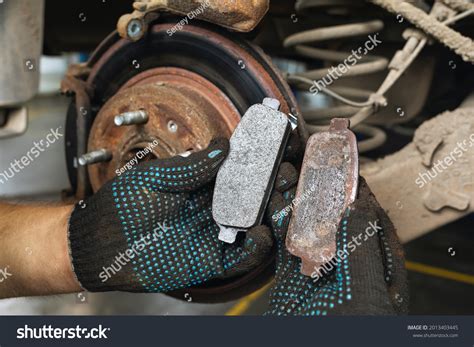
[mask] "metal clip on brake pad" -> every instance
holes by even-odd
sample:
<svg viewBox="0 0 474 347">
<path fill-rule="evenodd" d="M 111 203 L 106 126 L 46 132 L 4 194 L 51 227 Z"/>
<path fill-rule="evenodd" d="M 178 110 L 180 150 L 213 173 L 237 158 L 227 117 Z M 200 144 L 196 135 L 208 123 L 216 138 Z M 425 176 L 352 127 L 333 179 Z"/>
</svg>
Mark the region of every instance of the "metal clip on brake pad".
<svg viewBox="0 0 474 347">
<path fill-rule="evenodd" d="M 308 141 L 304 157 L 295 199 L 294 207 L 286 239 L 286 246 L 288 251 L 302 260 L 301 273 L 310 276 L 315 273 L 320 274 L 321 267 L 336 256 L 336 234 L 345 209 L 356 200 L 359 173 L 358 152 L 355 135 L 349 130 L 349 120 L 336 118 L 331 121 L 329 131 L 313 134 Z"/>
<path fill-rule="evenodd" d="M 219 170 L 216 180 L 212 205 L 213 217 L 220 228 L 219 240 L 233 244 L 239 231 L 245 231 L 250 228 L 261 223 L 270 195 L 289 135 L 294 124 L 294 119 L 279 111 L 280 103 L 277 99 L 265 98 L 262 104 L 257 104 L 250 107 L 240 121 L 230 140 L 230 150 L 228 156 Z"/>
</svg>

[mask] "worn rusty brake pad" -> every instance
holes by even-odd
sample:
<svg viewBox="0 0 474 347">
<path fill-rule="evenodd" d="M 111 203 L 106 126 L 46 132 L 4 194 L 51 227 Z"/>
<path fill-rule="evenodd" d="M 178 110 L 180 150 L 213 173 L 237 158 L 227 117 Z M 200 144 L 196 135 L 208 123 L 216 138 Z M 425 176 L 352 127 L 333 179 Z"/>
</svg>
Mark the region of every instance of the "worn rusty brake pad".
<svg viewBox="0 0 474 347">
<path fill-rule="evenodd" d="M 336 256 L 336 236 L 339 224 L 347 207 L 354 202 L 357 194 L 359 167 L 357 143 L 355 136 L 349 129 L 349 120 L 336 118 L 331 121 L 330 130 L 313 134 L 309 139 L 306 148 L 295 198 L 293 205 L 293 211 L 286 239 L 286 246 L 289 252 L 301 259 L 301 273 L 310 276 L 320 271 L 321 267 Z"/>
</svg>

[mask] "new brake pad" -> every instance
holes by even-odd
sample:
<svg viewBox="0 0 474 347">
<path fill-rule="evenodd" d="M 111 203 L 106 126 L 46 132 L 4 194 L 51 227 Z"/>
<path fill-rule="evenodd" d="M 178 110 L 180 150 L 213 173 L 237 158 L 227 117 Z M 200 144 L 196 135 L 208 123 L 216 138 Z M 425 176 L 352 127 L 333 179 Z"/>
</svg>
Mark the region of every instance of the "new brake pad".
<svg viewBox="0 0 474 347">
<path fill-rule="evenodd" d="M 234 242 L 238 231 L 243 231 L 260 223 L 271 193 L 276 175 L 291 129 L 290 121 L 287 115 L 278 111 L 279 105 L 278 100 L 266 98 L 263 103 L 254 105 L 249 108 L 235 130 L 230 140 L 230 148 L 228 156 L 219 170 L 216 180 L 213 201 L 213 218 L 221 226 L 220 240 L 230 243 Z"/>
</svg>

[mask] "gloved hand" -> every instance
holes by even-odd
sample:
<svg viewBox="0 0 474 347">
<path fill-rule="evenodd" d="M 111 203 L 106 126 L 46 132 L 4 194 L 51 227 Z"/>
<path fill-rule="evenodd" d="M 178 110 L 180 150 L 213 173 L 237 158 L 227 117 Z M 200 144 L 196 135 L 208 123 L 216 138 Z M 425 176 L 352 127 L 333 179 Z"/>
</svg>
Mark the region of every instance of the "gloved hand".
<svg viewBox="0 0 474 347">
<path fill-rule="evenodd" d="M 347 210 L 339 227 L 337 238 L 337 251 L 340 255 L 335 257 L 330 263 L 326 264 L 320 274 L 315 273 L 312 277 L 301 275 L 300 270 L 301 261 L 286 250 L 285 239 L 291 213 L 279 213 L 290 206 L 295 196 L 296 187 L 290 187 L 282 194 L 277 192 L 272 195 L 268 211 L 268 217 L 272 222 L 272 227 L 278 247 L 275 283 L 270 293 L 269 315 L 341 315 L 402 314 L 407 313 L 408 293 L 403 251 L 399 242 L 392 223 L 371 192 L 364 179 L 360 177 L 358 198 Z M 286 177 L 285 181 L 294 182 L 294 177 Z"/>
<path fill-rule="evenodd" d="M 212 217 L 211 206 L 214 179 L 220 166 L 227 155 L 229 145 L 227 140 L 221 139 L 212 142 L 206 150 L 192 154 L 188 158 L 178 157 L 144 163 L 107 183 L 98 192 L 83 203 L 76 205 L 70 219 L 69 230 L 70 252 L 74 271 L 82 287 L 90 291 L 106 291 L 115 290 L 139 292 L 166 292 L 201 284 L 214 278 L 227 278 L 245 273 L 261 263 L 271 250 L 273 242 L 270 230 L 264 226 L 258 226 L 248 231 L 245 238 L 231 245 L 218 241 L 219 229 Z"/>
</svg>

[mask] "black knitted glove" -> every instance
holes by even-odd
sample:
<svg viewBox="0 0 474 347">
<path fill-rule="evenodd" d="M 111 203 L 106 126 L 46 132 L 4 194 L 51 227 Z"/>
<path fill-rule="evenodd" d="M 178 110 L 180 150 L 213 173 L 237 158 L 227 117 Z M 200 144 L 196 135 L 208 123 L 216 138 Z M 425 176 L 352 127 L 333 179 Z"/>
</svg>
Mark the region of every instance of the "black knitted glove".
<svg viewBox="0 0 474 347">
<path fill-rule="evenodd" d="M 211 279 L 232 277 L 248 272 L 269 255 L 273 242 L 270 230 L 264 226 L 255 227 L 247 232 L 245 239 L 229 245 L 218 240 L 218 227 L 212 218 L 211 205 L 214 178 L 228 151 L 228 140 L 220 139 L 213 142 L 206 150 L 193 154 L 187 158 L 178 157 L 144 163 L 107 183 L 93 196 L 75 207 L 70 219 L 69 230 L 70 252 L 74 271 L 83 288 L 92 291 L 103 291 L 116 290 L 140 292 L 166 292 L 201 284 Z"/>
<path fill-rule="evenodd" d="M 270 307 L 266 314 L 275 315 L 326 315 L 330 314 L 359 315 L 402 314 L 407 313 L 408 293 L 403 251 L 399 242 L 392 223 L 371 192 L 364 179 L 361 176 L 358 197 L 354 204 L 347 210 L 338 230 L 337 241 L 337 256 L 324 267 L 320 274 L 314 274 L 313 278 L 300 273 L 301 260 L 290 254 L 285 247 L 285 238 L 291 214 L 281 213 L 293 201 L 295 194 L 295 186 L 282 194 L 274 193 L 271 199 L 268 218 L 272 220 L 272 226 L 278 249 L 275 283 L 270 295 Z M 275 215 L 281 217 L 277 220 L 270 218 Z M 286 181 L 295 181 L 292 177 Z"/>
</svg>

